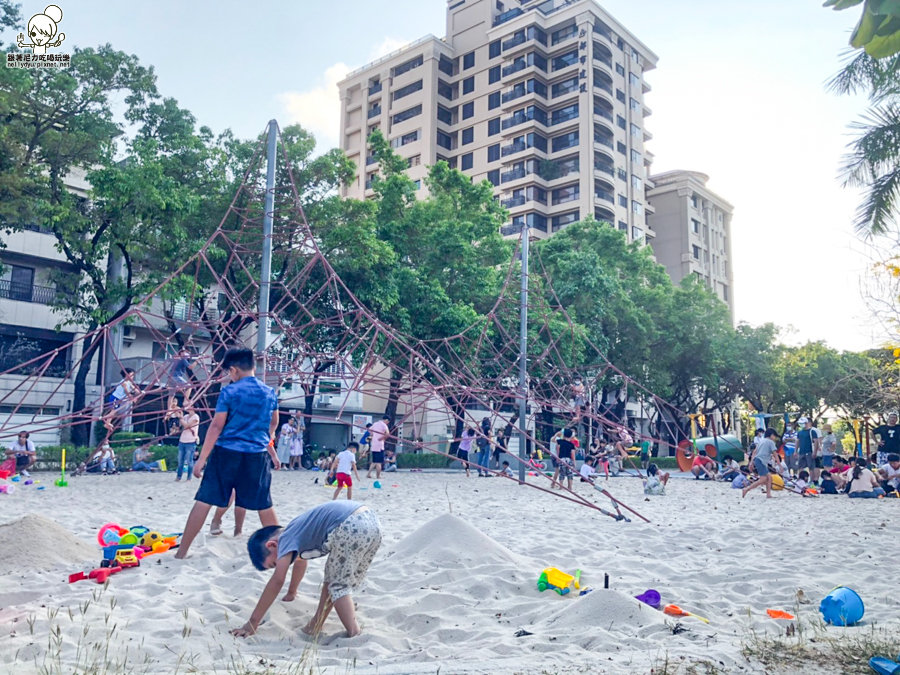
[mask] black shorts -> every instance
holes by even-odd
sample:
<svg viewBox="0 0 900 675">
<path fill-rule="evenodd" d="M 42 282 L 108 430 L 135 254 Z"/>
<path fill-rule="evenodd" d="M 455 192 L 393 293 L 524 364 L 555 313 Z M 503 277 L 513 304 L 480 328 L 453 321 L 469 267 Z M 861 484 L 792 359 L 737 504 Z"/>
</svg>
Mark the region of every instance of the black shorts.
<svg viewBox="0 0 900 675">
<path fill-rule="evenodd" d="M 465 462 L 467 462 L 469 457 L 469 452 L 467 451 L 458 450 L 457 453 L 457 457 L 460 461 Z"/>
<path fill-rule="evenodd" d="M 21 454 L 16 456 L 16 467 L 28 466 L 30 462 L 30 456 L 28 455 Z"/>
<path fill-rule="evenodd" d="M 384 451 L 372 451 L 370 463 L 375 464 L 384 464 Z"/>
<path fill-rule="evenodd" d="M 235 493 L 235 505 L 248 510 L 259 511 L 273 507 L 270 493 L 271 479 L 271 459 L 268 452 L 245 453 L 229 450 L 215 446 L 206 465 L 199 488 L 194 500 L 219 507 L 228 507 L 233 489 Z"/>
</svg>

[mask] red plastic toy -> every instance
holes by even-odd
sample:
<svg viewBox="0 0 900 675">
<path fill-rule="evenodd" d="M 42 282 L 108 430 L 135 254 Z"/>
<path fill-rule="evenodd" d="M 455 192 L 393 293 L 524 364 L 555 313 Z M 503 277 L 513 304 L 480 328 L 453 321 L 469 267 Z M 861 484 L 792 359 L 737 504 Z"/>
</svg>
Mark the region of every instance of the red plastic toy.
<svg viewBox="0 0 900 675">
<path fill-rule="evenodd" d="M 123 567 L 120 566 L 116 567 L 94 569 L 86 575 L 84 572 L 80 572 L 73 574 L 68 577 L 68 583 L 72 583 L 83 580 L 90 579 L 94 580 L 99 584 L 105 584 L 108 578 L 112 575 L 122 571 Z"/>
</svg>

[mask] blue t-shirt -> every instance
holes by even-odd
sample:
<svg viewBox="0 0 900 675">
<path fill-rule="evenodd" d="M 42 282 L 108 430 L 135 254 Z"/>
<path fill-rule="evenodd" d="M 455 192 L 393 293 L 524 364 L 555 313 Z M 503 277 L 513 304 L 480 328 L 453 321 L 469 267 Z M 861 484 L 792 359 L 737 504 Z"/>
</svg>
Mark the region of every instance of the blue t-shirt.
<svg viewBox="0 0 900 675">
<path fill-rule="evenodd" d="M 355 511 L 364 505 L 350 500 L 329 501 L 303 513 L 290 522 L 283 530 L 278 541 L 278 558 L 295 553 L 302 559 L 318 558 L 328 554 L 326 542 L 331 532 L 338 527 Z"/>
<path fill-rule="evenodd" d="M 813 440 L 818 439 L 818 434 L 815 429 L 803 429 L 798 434 L 798 439 L 799 445 L 798 454 L 803 455 L 808 455 L 813 453 Z"/>
<path fill-rule="evenodd" d="M 219 395 L 216 407 L 216 413 L 227 412 L 227 421 L 216 443 L 219 447 L 237 452 L 256 453 L 265 452 L 270 441 L 269 428 L 272 416 L 277 407 L 277 399 L 273 389 L 259 381 L 256 377 L 248 376 L 223 388 Z"/>
</svg>

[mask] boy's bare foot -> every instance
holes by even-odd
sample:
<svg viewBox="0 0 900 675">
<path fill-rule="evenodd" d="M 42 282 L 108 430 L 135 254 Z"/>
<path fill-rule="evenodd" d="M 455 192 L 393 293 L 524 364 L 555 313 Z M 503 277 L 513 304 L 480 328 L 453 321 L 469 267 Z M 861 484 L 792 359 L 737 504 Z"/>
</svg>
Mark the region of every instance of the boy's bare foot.
<svg viewBox="0 0 900 675">
<path fill-rule="evenodd" d="M 220 523 L 212 522 L 210 525 L 210 535 L 215 536 L 219 536 L 223 534 L 223 530 Z"/>
<path fill-rule="evenodd" d="M 314 635 L 313 631 L 313 627 L 311 623 L 300 628 L 301 632 L 308 636 L 312 636 Z"/>
<path fill-rule="evenodd" d="M 746 495 L 748 492 L 747 488 L 743 488 L 745 489 L 742 489 L 742 498 L 746 497 Z"/>
<path fill-rule="evenodd" d="M 236 538 L 241 536 L 242 534 L 242 530 L 236 528 L 233 533 L 233 536 Z"/>
<path fill-rule="evenodd" d="M 284 602 L 290 602 L 295 600 L 296 598 L 296 593 L 287 592 L 283 597 L 282 600 Z"/>
</svg>

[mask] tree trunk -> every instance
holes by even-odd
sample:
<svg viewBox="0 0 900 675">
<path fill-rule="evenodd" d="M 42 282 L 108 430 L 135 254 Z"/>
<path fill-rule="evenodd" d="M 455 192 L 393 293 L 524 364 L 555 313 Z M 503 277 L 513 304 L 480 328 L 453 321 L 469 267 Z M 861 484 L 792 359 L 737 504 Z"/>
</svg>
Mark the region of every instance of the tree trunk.
<svg viewBox="0 0 900 675">
<path fill-rule="evenodd" d="M 303 441 L 304 447 L 311 447 L 311 423 L 314 404 L 314 400 L 318 384 L 320 374 L 335 364 L 335 360 L 331 360 L 322 362 L 315 366 L 311 383 L 303 386 L 305 392 L 303 413 L 304 421 L 304 436 Z"/>
<path fill-rule="evenodd" d="M 91 327 L 83 344 L 83 357 L 78 367 L 74 381 L 74 394 L 73 399 L 74 423 L 72 427 L 71 436 L 73 446 L 80 447 L 87 446 L 90 439 L 91 421 L 94 417 L 94 411 L 85 409 L 86 399 L 86 380 L 91 368 L 95 353 L 102 342 L 102 335 L 93 332 L 96 327 Z M 101 391 L 101 399 L 105 398 L 105 391 Z"/>
</svg>

